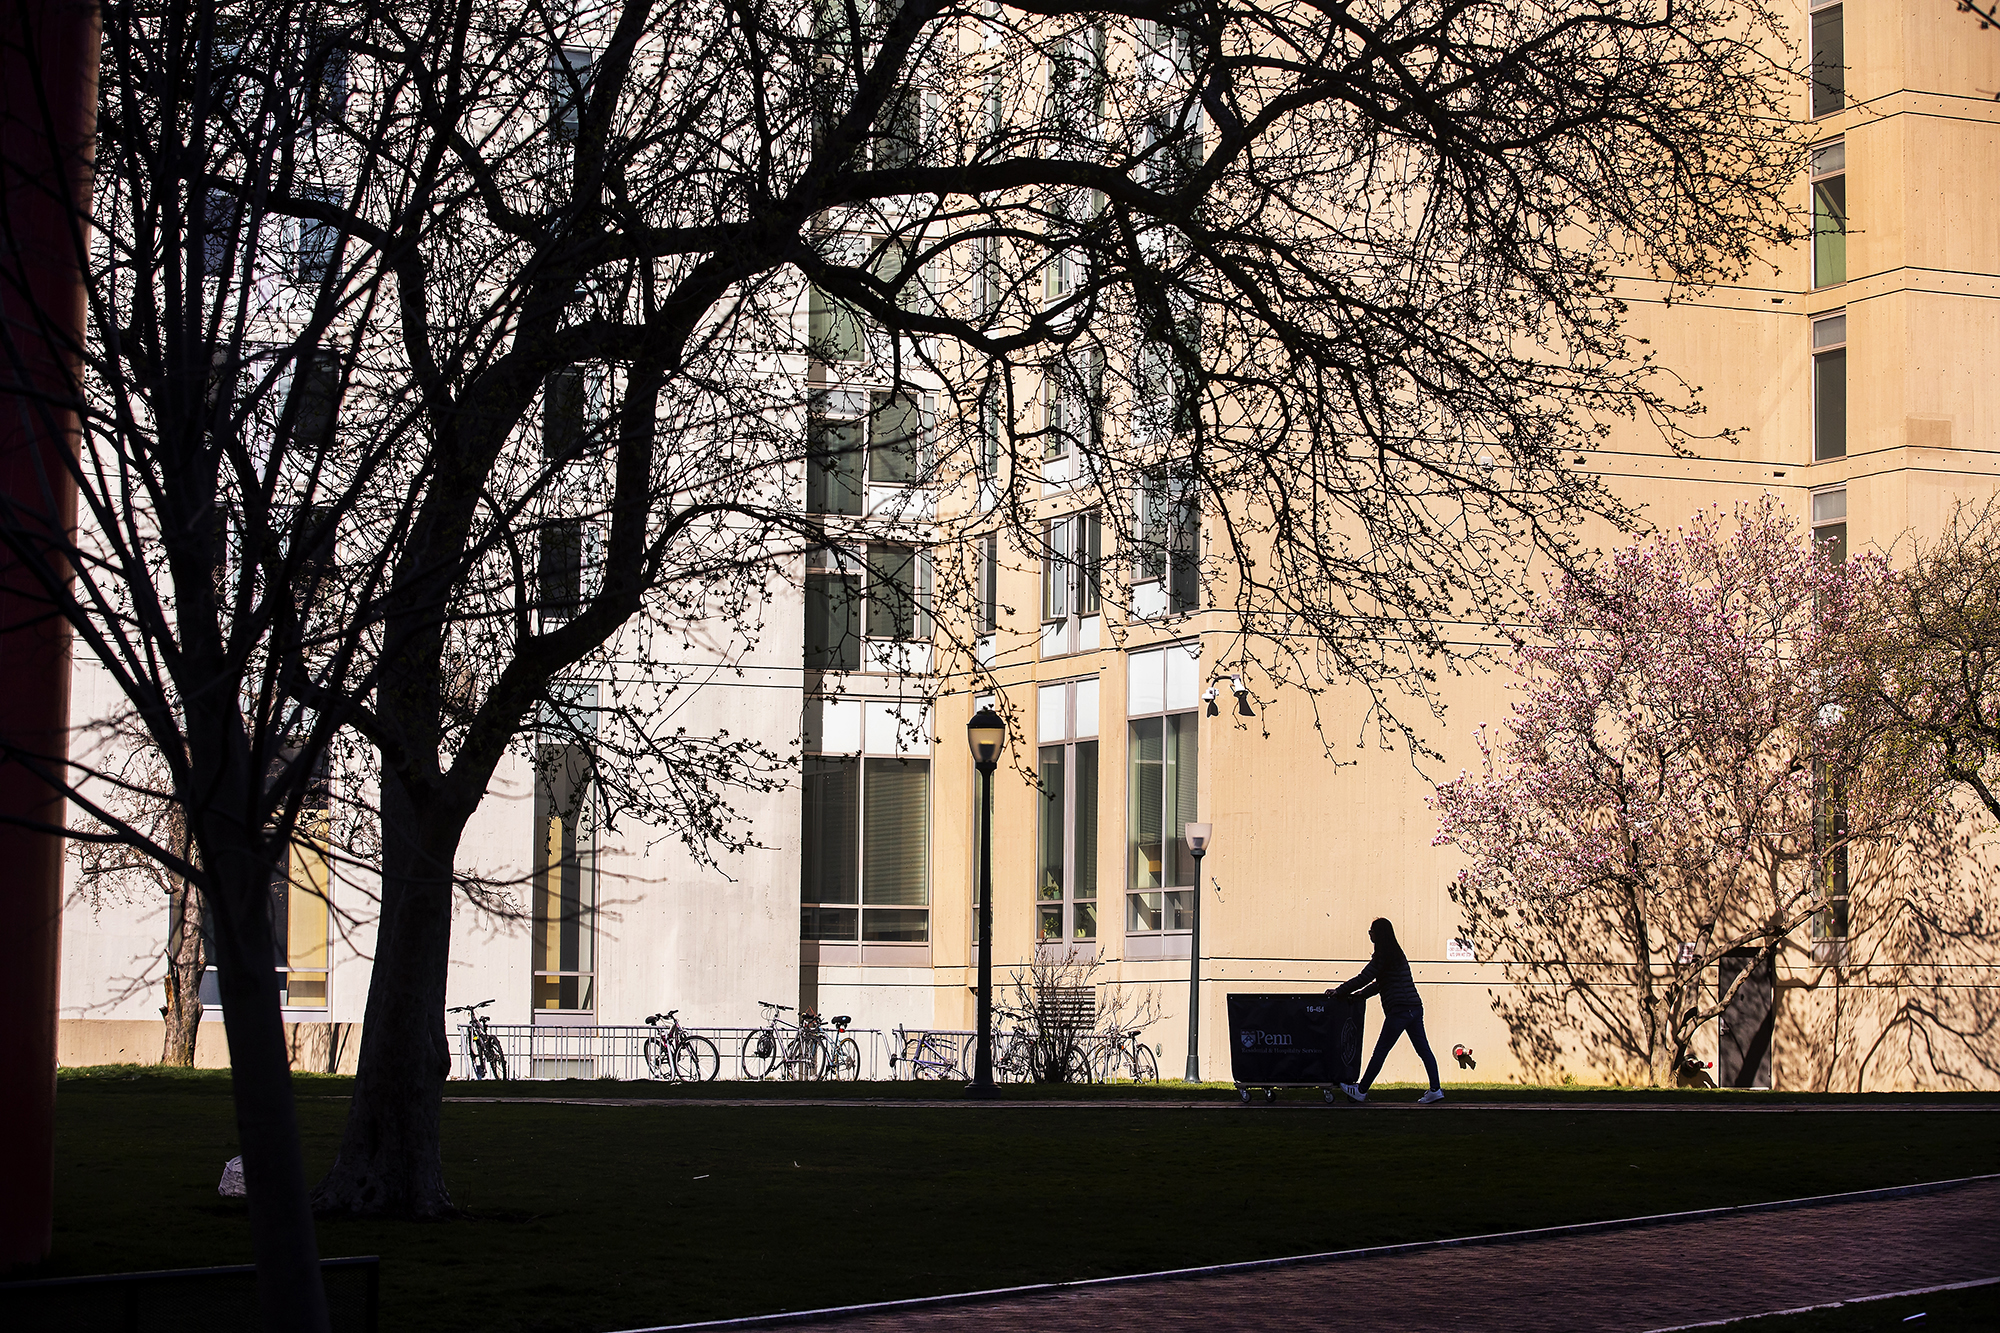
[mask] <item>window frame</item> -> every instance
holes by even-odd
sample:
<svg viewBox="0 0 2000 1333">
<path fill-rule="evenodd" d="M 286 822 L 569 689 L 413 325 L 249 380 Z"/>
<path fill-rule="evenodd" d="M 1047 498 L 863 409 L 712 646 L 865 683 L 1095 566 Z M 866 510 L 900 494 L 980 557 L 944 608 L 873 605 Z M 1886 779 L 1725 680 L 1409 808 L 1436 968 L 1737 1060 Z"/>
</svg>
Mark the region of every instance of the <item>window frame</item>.
<svg viewBox="0 0 2000 1333">
<path fill-rule="evenodd" d="M 1847 281 L 1847 241 L 1849 232 L 1846 197 L 1845 137 L 1837 137 L 1814 145 L 1809 149 L 1808 170 L 1812 217 L 1810 269 L 1811 285 L 1815 291 L 1842 285 Z M 1836 278 L 1824 278 L 1822 272 L 1822 236 L 1838 235 L 1840 275 Z M 1823 197 L 1829 202 L 1826 216 L 1837 217 L 1838 227 L 1821 227 Z M 1831 158 L 1838 152 L 1837 165 Z"/>
<path fill-rule="evenodd" d="M 1188 654 L 1189 645 L 1183 641 L 1126 655 L 1127 697 L 1125 776 L 1126 823 L 1124 834 L 1122 926 L 1126 937 L 1147 940 L 1186 938 L 1192 932 L 1196 868 L 1186 849 L 1183 824 L 1200 819 L 1200 711 L 1195 689 L 1199 676 L 1198 657 L 1184 699 L 1176 700 L 1172 654 Z M 1137 884 L 1137 862 L 1141 849 L 1140 728 L 1157 722 L 1160 735 L 1160 883 L 1150 885 Z M 1135 682 L 1139 659 L 1159 654 L 1158 670 L 1162 672 L 1158 707 L 1135 711 L 1132 705 L 1140 699 Z M 1182 764 L 1192 764 L 1192 779 L 1169 793 L 1168 776 L 1168 738 L 1171 731 L 1177 738 L 1172 759 L 1177 772 Z M 1150 910 L 1159 924 L 1151 927 L 1139 926 L 1142 910 Z M 1192 809 L 1180 809 L 1179 788 L 1184 785 L 1192 800 Z M 1158 903 L 1149 909 L 1138 902 L 1148 895 L 1158 895 Z M 1179 736 L 1192 742 L 1184 754 Z M 1149 660 L 1143 670 L 1156 669 Z"/>
<path fill-rule="evenodd" d="M 1037 685 L 1036 832 L 1030 896 L 1030 927 L 1037 944 L 1093 945 L 1102 938 L 1102 794 L 1101 677 L 1093 675 Z M 1062 785 L 1052 804 L 1047 783 L 1052 757 Z M 1058 882 L 1052 897 L 1047 882 L 1052 846 L 1056 852 Z M 1088 895 L 1082 892 L 1086 859 L 1088 863 Z M 1087 933 L 1079 933 L 1079 922 L 1088 919 Z M 1051 721 L 1051 703 L 1061 718 Z M 1048 933 L 1047 923 L 1054 920 L 1054 934 Z M 1087 843 L 1084 837 L 1086 817 L 1089 825 Z"/>
<path fill-rule="evenodd" d="M 534 840 L 531 858 L 530 1009 L 532 1016 L 596 1014 L 596 930 L 598 906 L 597 788 L 594 778 L 595 754 L 573 734 L 557 739 L 546 735 L 536 749 L 533 777 Z M 567 796 L 574 808 L 562 814 L 551 782 L 552 764 L 561 764 L 575 787 Z M 560 820 L 562 849 L 551 861 L 549 839 L 543 831 Z M 550 871 L 560 869 L 555 889 L 550 887 Z M 557 913 L 549 910 L 556 899 L 563 904 Z M 572 871 L 575 877 L 574 894 L 569 882 Z M 558 1002 L 544 1005 L 545 997 Z"/>
<path fill-rule="evenodd" d="M 929 945 L 934 927 L 935 874 L 932 824 L 935 801 L 935 756 L 930 747 L 919 753 L 898 753 L 899 737 L 892 735 L 887 746 L 875 734 L 875 724 L 865 722 L 858 751 L 805 750 L 802 755 L 802 794 L 809 803 L 812 794 L 804 790 L 807 761 L 847 767 L 852 783 L 852 808 L 837 812 L 847 820 L 846 846 L 852 859 L 845 876 L 851 888 L 851 901 L 825 899 L 826 878 L 814 879 L 810 854 L 828 841 L 823 830 L 817 844 L 802 838 L 800 893 L 800 939 L 802 943 L 861 946 Z M 872 788 L 887 779 L 890 764 L 922 774 L 922 807 L 910 824 L 920 839 L 918 855 L 921 872 L 920 902 L 870 902 L 870 829 Z M 919 931 L 871 935 L 871 918 L 908 924 L 921 915 Z M 829 913 L 852 913 L 853 928 L 851 934 L 826 928 Z M 861 704 L 885 702 L 817 698 L 807 702 Z"/>
<path fill-rule="evenodd" d="M 1810 456 L 1814 464 L 1848 457 L 1850 442 L 1847 387 L 1851 380 L 1848 364 L 1847 312 L 1844 307 L 1812 318 L 1809 323 L 1811 370 L 1811 427 Z M 1828 448 L 1828 390 L 1823 377 L 1836 365 L 1839 372 L 1838 395 L 1839 401 L 1838 448 Z"/>
<path fill-rule="evenodd" d="M 1842 112 L 1847 107 L 1844 19 L 1844 0 L 1808 0 L 1807 33 L 1809 119 L 1816 120 Z M 1826 49 L 1827 61 L 1821 60 L 1823 32 L 1830 33 L 1832 39 Z M 1838 82 L 1820 77 L 1823 68 L 1835 73 Z"/>
<path fill-rule="evenodd" d="M 1045 520 L 1042 526 L 1041 620 L 1046 626 L 1101 614 L 1102 597 L 1103 533 L 1102 511 L 1095 507 Z"/>
</svg>

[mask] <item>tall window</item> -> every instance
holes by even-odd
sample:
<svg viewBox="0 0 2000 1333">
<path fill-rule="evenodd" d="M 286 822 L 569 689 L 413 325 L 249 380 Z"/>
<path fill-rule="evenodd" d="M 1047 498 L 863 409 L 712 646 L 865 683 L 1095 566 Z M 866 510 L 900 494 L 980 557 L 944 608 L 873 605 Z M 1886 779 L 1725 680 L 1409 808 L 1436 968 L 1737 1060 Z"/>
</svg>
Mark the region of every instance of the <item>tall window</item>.
<svg viewBox="0 0 2000 1333">
<path fill-rule="evenodd" d="M 1847 491 L 1843 488 L 1812 494 L 1811 533 L 1816 548 L 1825 551 L 1835 563 L 1844 563 L 1847 553 Z"/>
<path fill-rule="evenodd" d="M 554 462 L 574 457 L 582 447 L 587 426 L 587 393 L 584 375 L 580 370 L 570 369 L 549 374 L 544 387 L 542 421 L 542 454 L 544 461 Z"/>
<path fill-rule="evenodd" d="M 1100 513 L 1092 511 L 1051 520 L 1044 525 L 1045 549 L 1042 582 L 1042 620 L 1057 621 L 1072 616 L 1096 616 L 1101 608 L 1100 572 L 1102 560 L 1102 525 Z"/>
<path fill-rule="evenodd" d="M 1125 924 L 1128 935 L 1191 931 L 1195 862 L 1184 843 L 1183 824 L 1197 819 L 1198 721 L 1196 694 L 1197 661 L 1183 645 L 1128 656 L 1128 707 L 1129 713 L 1127 796 L 1128 875 Z"/>
<path fill-rule="evenodd" d="M 997 632 L 999 607 L 997 595 L 999 538 L 997 534 L 990 534 L 979 540 L 977 545 L 976 596 L 976 613 L 975 634 L 982 636 Z"/>
<path fill-rule="evenodd" d="M 1102 405 L 1105 359 L 1101 349 L 1093 348 L 1059 358 L 1050 364 L 1044 379 L 1044 403 L 1045 427 L 1043 453 L 1045 459 L 1065 458 L 1102 445 Z"/>
<path fill-rule="evenodd" d="M 1099 765 L 1098 717 L 1099 681 L 1091 679 L 1039 687 L 1037 713 L 1039 786 L 1035 908 L 1036 942 L 1093 942 L 1098 936 L 1098 879 L 1097 872 Z"/>
<path fill-rule="evenodd" d="M 1845 182 L 1845 150 L 1844 139 L 1813 148 L 1810 161 L 1813 210 L 1813 285 L 1819 288 L 1846 282 L 1847 212 Z"/>
<path fill-rule="evenodd" d="M 536 831 L 533 866 L 532 1007 L 537 1012 L 594 1011 L 594 934 L 596 899 L 595 825 L 591 790 L 592 762 L 588 749 L 577 743 L 540 745 L 536 760 L 534 812 Z"/>
<path fill-rule="evenodd" d="M 868 355 L 867 342 L 860 314 L 851 305 L 815 286 L 809 292 L 809 328 L 810 354 L 821 361 L 836 363 L 865 361 Z"/>
<path fill-rule="evenodd" d="M 331 223 L 316 219 L 299 219 L 297 223 L 298 236 L 294 275 L 299 284 L 318 285 L 324 281 L 332 267 L 339 230 Z M 327 190 L 307 190 L 306 196 L 323 203 L 339 203 L 338 197 Z"/>
<path fill-rule="evenodd" d="M 564 47 L 551 57 L 549 75 L 550 119 L 551 132 L 559 142 L 573 142 L 580 132 L 581 120 L 588 97 L 594 54 L 586 48 Z"/>
<path fill-rule="evenodd" d="M 575 616 L 581 604 L 585 535 L 585 526 L 581 520 L 564 518 L 546 521 L 540 529 L 537 571 L 536 607 L 544 624 L 559 624 Z"/>
<path fill-rule="evenodd" d="M 853 671 L 863 668 L 864 642 L 907 643 L 926 641 L 931 635 L 932 571 L 928 554 L 915 548 L 872 543 L 861 561 L 822 547 L 809 553 L 805 589 L 805 655 L 807 667 L 818 670 Z"/>
<path fill-rule="evenodd" d="M 1155 596 L 1149 600 L 1135 594 L 1135 608 L 1166 615 L 1196 610 L 1200 602 L 1199 573 L 1200 514 L 1193 490 L 1162 472 L 1144 480 L 1135 499 L 1136 525 L 1132 579 L 1135 585 L 1156 584 Z"/>
<path fill-rule="evenodd" d="M 808 419 L 807 479 L 807 508 L 810 513 L 859 516 L 865 509 L 864 462 L 866 455 L 866 421 L 844 411 L 861 396 L 853 393 L 817 393 Z"/>
<path fill-rule="evenodd" d="M 861 634 L 860 615 L 862 582 L 860 569 L 845 555 L 822 547 L 808 554 L 805 590 L 805 665 L 813 670 L 858 671 L 861 660 Z"/>
<path fill-rule="evenodd" d="M 312 348 L 303 352 L 293 367 L 286 387 L 285 412 L 291 419 L 291 438 L 297 448 L 310 451 L 327 447 L 336 428 L 340 387 L 340 368 L 337 353 L 327 348 Z"/>
<path fill-rule="evenodd" d="M 1845 457 L 1848 449 L 1847 409 L 1847 357 L 1845 316 L 1843 312 L 1812 321 L 1813 457 L 1818 461 Z"/>
<path fill-rule="evenodd" d="M 1810 5 L 1811 116 L 1818 117 L 1841 111 L 1845 105 L 1844 19 L 1842 4 L 1819 1 Z"/>
<path fill-rule="evenodd" d="M 1814 763 L 1815 838 L 1815 866 L 1825 906 L 1813 915 L 1812 936 L 1820 940 L 1845 940 L 1850 930 L 1850 891 L 1848 846 L 1849 816 L 1840 781 L 1821 760 Z"/>
<path fill-rule="evenodd" d="M 295 1009 L 327 1009 L 328 1001 L 330 925 L 330 791 L 324 759 L 302 802 L 288 850 L 284 872 L 272 878 L 272 916 L 283 1007 Z"/>
<path fill-rule="evenodd" d="M 801 939 L 830 942 L 920 944 L 929 942 L 929 831 L 930 763 L 924 726 L 911 727 L 893 703 L 853 700 L 809 699 L 803 772 L 804 821 L 801 866 Z M 837 747 L 849 753 L 825 753 Z"/>
</svg>

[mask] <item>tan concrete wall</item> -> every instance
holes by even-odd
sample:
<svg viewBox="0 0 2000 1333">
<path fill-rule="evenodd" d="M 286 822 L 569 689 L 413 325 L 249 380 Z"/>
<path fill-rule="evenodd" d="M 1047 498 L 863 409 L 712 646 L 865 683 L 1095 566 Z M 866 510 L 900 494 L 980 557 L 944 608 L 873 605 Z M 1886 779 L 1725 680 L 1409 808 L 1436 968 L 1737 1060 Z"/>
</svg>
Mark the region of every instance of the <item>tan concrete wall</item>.
<svg viewBox="0 0 2000 1333">
<path fill-rule="evenodd" d="M 63 1068 L 123 1064 L 159 1065 L 166 1031 L 159 1020 L 116 1020 L 64 1019 L 59 1021 L 58 1062 Z M 302 1072 L 353 1074 L 360 1046 L 360 1024 L 295 1022 L 284 1025 L 292 1069 Z M 195 1067 L 216 1069 L 229 1067 L 226 1030 L 220 1020 L 209 1020 L 198 1027 Z"/>
</svg>

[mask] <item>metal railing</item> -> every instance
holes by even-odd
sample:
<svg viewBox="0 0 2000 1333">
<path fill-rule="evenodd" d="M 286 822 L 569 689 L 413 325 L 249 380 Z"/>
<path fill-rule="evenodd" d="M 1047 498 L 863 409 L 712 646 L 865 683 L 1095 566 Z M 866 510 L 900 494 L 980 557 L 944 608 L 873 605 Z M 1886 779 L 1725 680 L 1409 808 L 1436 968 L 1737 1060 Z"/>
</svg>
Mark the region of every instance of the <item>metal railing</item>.
<svg viewBox="0 0 2000 1333">
<path fill-rule="evenodd" d="M 652 1079 L 644 1057 L 645 1042 L 657 1029 L 644 1025 L 488 1024 L 486 1031 L 501 1043 L 511 1080 L 599 1079 L 642 1081 Z M 892 1030 L 849 1028 L 844 1035 L 854 1039 L 860 1054 L 861 1080 L 906 1080 L 915 1077 L 905 1056 L 925 1036 L 935 1034 L 946 1038 L 960 1052 L 974 1034 L 971 1030 L 911 1028 Z M 721 1062 L 716 1081 L 743 1081 L 740 1053 L 744 1039 L 762 1027 L 688 1027 L 684 1031 L 710 1039 L 715 1045 Z M 461 1024 L 452 1035 L 453 1079 L 474 1079 L 466 1037 L 467 1029 Z M 1077 1033 L 1074 1038 L 1097 1067 L 1117 1033 Z M 996 1049 L 1011 1039 L 1008 1030 L 995 1030 Z M 785 1081 L 782 1068 L 765 1081 Z M 969 1077 L 968 1068 L 957 1072 Z"/>
<path fill-rule="evenodd" d="M 573 1079 L 651 1080 L 644 1054 L 645 1042 L 658 1031 L 647 1025 L 488 1024 L 487 1033 L 501 1043 L 510 1079 L 552 1080 Z M 745 1037 L 761 1028 L 685 1026 L 684 1031 L 713 1041 L 720 1060 L 717 1081 L 743 1079 L 739 1056 Z M 860 1054 L 860 1078 L 870 1080 L 890 1078 L 887 1042 L 878 1030 L 849 1028 L 844 1035 L 854 1039 Z M 473 1079 L 465 1026 L 460 1025 L 452 1035 L 454 1079 Z M 782 1081 L 782 1072 L 766 1081 Z"/>
</svg>

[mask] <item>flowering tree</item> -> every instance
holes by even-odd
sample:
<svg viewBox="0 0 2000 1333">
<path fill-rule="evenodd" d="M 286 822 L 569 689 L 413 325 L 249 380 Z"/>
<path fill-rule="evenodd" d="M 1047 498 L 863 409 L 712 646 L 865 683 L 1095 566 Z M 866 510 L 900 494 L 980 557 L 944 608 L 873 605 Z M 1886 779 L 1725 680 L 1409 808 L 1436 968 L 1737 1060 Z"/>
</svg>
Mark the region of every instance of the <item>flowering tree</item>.
<svg viewBox="0 0 2000 1333">
<path fill-rule="evenodd" d="M 1720 990 L 1706 985 L 1707 971 L 1733 950 L 1771 955 L 1816 913 L 1830 911 L 1829 871 L 1849 844 L 1882 839 L 1907 819 L 1933 784 L 1885 775 L 1841 721 L 1835 645 L 1890 575 L 1874 556 L 1843 562 L 1811 548 L 1771 495 L 1737 510 L 1732 534 L 1715 511 L 1617 553 L 1607 565 L 1557 582 L 1515 648 L 1521 698 L 1497 746 L 1479 734 L 1485 771 L 1440 785 L 1433 802 L 1441 818 L 1436 843 L 1458 845 L 1470 859 L 1452 892 L 1476 935 L 1509 945 L 1511 966 L 1542 974 L 1528 991 L 1544 1022 L 1516 1025 L 1517 1043 L 1541 1041 L 1550 1056 L 1556 1026 L 1581 1026 L 1598 1063 L 1643 1069 L 1654 1084 L 1671 1080 L 1699 1025 L 1721 1014 L 1751 969 Z"/>
</svg>

